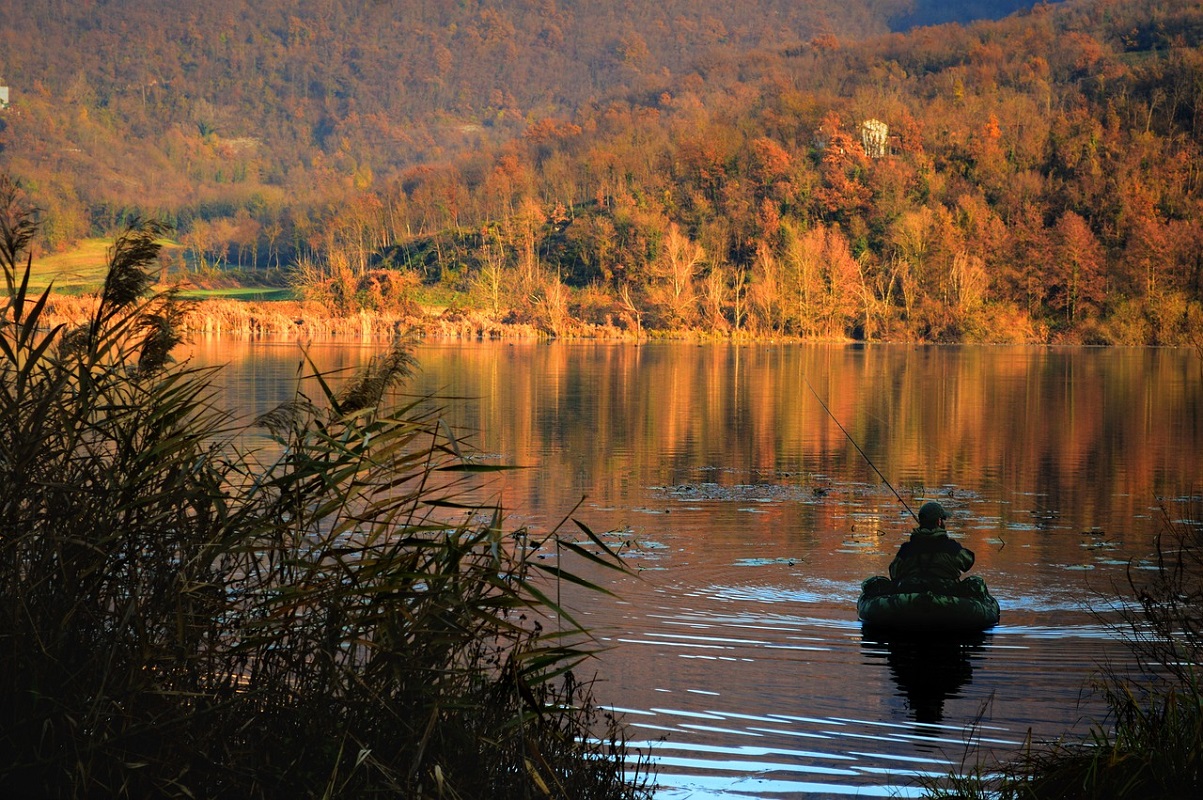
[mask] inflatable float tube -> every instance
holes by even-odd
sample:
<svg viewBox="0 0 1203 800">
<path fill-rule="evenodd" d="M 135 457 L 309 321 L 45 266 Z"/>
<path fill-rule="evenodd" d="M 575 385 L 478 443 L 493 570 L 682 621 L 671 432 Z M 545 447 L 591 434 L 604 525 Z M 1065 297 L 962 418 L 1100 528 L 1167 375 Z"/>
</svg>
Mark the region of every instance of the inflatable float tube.
<svg viewBox="0 0 1203 800">
<path fill-rule="evenodd" d="M 882 576 L 873 576 L 862 583 L 862 592 L 857 603 L 858 616 L 866 628 L 904 633 L 969 633 L 983 631 L 996 625 L 1001 617 L 998 603 L 989 593 L 982 581 L 964 582 L 967 591 L 962 594 L 947 594 L 928 591 L 914 592 L 897 592 L 889 579 Z"/>
</svg>

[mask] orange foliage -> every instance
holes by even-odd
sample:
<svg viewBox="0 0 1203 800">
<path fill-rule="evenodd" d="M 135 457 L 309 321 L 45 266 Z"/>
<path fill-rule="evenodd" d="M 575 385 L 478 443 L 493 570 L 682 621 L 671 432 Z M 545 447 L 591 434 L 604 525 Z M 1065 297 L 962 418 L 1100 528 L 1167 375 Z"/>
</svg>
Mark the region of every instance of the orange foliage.
<svg viewBox="0 0 1203 800">
<path fill-rule="evenodd" d="M 921 338 L 1033 337 L 1103 341 L 1188 342 L 1203 314 L 1203 57 L 1193 45 L 1203 31 L 1203 8 L 1186 0 L 1094 0 L 1050 6 L 1005 19 L 883 36 L 887 3 L 813 2 L 672 0 L 649 4 L 551 4 L 530 0 L 494 6 L 303 0 L 277 16 L 252 14 L 249 0 L 204 4 L 167 0 L 152 12 L 132 0 L 112 0 L 102 20 L 67 3 L 12 5 L 0 35 L 14 105 L 0 116 L 0 167 L 28 181 L 47 216 L 45 245 L 59 248 L 88 228 L 111 229 L 137 213 L 176 221 L 192 267 L 263 269 L 312 262 L 325 274 L 402 270 L 466 303 L 484 268 L 493 270 L 493 307 L 532 317 L 549 289 L 591 293 L 583 307 L 621 309 L 654 325 L 786 335 Z M 887 124 L 884 148 L 861 144 L 866 119 Z M 1006 332 L 982 323 L 991 316 L 1025 318 Z M 798 278 L 813 250 L 833 261 Z"/>
</svg>

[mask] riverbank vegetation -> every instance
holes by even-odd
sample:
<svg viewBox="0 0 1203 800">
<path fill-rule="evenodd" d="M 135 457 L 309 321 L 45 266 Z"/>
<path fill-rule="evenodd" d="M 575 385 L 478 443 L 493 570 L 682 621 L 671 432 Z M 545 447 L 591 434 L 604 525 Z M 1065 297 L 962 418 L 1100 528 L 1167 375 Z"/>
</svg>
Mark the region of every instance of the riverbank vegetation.
<svg viewBox="0 0 1203 800">
<path fill-rule="evenodd" d="M 302 296 L 347 314 L 415 304 L 451 308 L 554 335 L 590 325 L 637 337 L 657 333 L 874 340 L 1057 342 L 1184 345 L 1203 339 L 1203 91 L 1203 10 L 1187 0 L 1071 0 L 996 21 L 885 33 L 882 3 L 857 26 L 850 21 L 855 3 L 835 4 L 826 32 L 799 18 L 784 27 L 765 0 L 766 14 L 741 6 L 740 23 L 648 6 L 646 26 L 560 4 L 551 16 L 522 3 L 422 25 L 400 59 L 413 68 L 399 80 L 376 29 L 404 37 L 394 5 L 341 3 L 268 31 L 249 13 L 240 21 L 208 20 L 202 7 L 127 20 L 138 30 L 181 24 L 186 30 L 150 37 L 183 49 L 163 62 L 113 59 L 122 68 L 65 69 L 42 54 L 36 74 L 28 53 L 5 68 L 27 84 L 3 119 L 3 161 L 30 187 L 47 223 L 41 247 L 52 250 L 140 211 L 173 222 L 181 244 L 178 271 L 204 276 L 229 270 L 288 272 Z M 34 50 L 76 60 L 107 52 L 125 28 L 80 24 L 89 46 Z M 605 77 L 567 87 L 578 66 L 557 61 L 566 53 L 599 54 L 589 73 Z M 41 29 L 20 12 L 11 24 L 37 38 Z M 430 102 L 435 127 L 411 115 Z M 189 94 L 192 73 L 206 76 L 203 90 Z M 166 78 L 167 63 L 194 65 Z"/>
<path fill-rule="evenodd" d="M 1203 677 L 1199 670 L 1203 660 L 1203 521 L 1202 512 L 1190 521 L 1165 520 L 1165 532 L 1157 543 L 1158 568 L 1151 578 L 1133 572 L 1129 579 L 1136 606 L 1127 612 L 1120 632 L 1136 655 L 1140 676 L 1121 675 L 1105 666 L 1098 688 L 1109 709 L 1109 717 L 1094 724 L 1085 740 L 1065 740 L 1050 746 L 1029 745 L 1017 760 L 999 765 L 979 765 L 967 773 L 928 783 L 929 797 L 1010 800 L 1134 800 L 1151 797 L 1195 797 L 1203 786 Z"/>
<path fill-rule="evenodd" d="M 622 569 L 618 553 L 580 522 L 570 534 L 507 529 L 501 509 L 479 499 L 483 471 L 429 400 L 400 400 L 390 391 L 407 376 L 413 360 L 400 344 L 356 376 L 310 375 L 292 401 L 253 421 L 238 420 L 214 404 L 216 372 L 171 362 L 179 309 L 170 293 L 145 296 L 157 270 L 159 225 L 132 226 L 110 247 L 104 286 L 81 325 L 46 325 L 47 293 L 28 292 L 28 244 L 37 231 L 32 212 L 11 183 L 0 183 L 0 261 L 6 286 L 0 328 L 0 794 L 17 797 L 356 798 L 379 795 L 420 798 L 647 797 L 645 763 L 627 751 L 621 723 L 591 701 L 590 684 L 574 676 L 591 647 L 586 632 L 552 600 L 557 579 L 592 585 L 573 566 Z"/>
</svg>

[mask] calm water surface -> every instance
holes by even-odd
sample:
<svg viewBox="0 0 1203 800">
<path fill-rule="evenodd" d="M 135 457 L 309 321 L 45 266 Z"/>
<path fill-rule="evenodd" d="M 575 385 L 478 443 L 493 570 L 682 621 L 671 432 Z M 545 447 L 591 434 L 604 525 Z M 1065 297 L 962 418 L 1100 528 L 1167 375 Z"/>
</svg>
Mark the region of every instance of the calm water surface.
<svg viewBox="0 0 1203 800">
<path fill-rule="evenodd" d="M 1130 562 L 1138 574 L 1151 565 L 1152 539 L 1169 520 L 1198 520 L 1203 433 L 1203 368 L 1192 352 L 1174 350 L 792 346 L 427 343 L 417 351 L 422 368 L 411 391 L 444 396 L 448 422 L 470 431 L 487 460 L 527 467 L 479 487 L 510 510 L 510 523 L 547 532 L 570 513 L 626 550 L 635 576 L 597 575 L 617 596 L 566 599 L 607 648 L 594 663 L 599 698 L 624 712 L 632 738 L 658 764 L 658 798 L 917 796 L 916 777 L 1011 754 L 1030 736 L 1038 742 L 1085 730 L 1104 710 L 1088 689 L 1101 663 L 1129 664 L 1126 651 L 1107 624 Z M 917 650 L 862 637 L 854 606 L 861 579 L 883 571 L 912 524 L 908 513 L 822 408 L 817 393 L 911 507 L 936 498 L 952 512 L 949 528 L 978 555 L 976 572 L 986 578 L 1003 609 L 1002 624 L 979 640 Z M 250 413 L 267 409 L 293 392 L 299 357 L 295 344 L 219 340 L 195 345 L 199 361 L 229 363 L 224 379 L 232 402 Z M 326 368 L 354 367 L 372 354 L 370 347 L 314 345 L 315 359 Z"/>
</svg>

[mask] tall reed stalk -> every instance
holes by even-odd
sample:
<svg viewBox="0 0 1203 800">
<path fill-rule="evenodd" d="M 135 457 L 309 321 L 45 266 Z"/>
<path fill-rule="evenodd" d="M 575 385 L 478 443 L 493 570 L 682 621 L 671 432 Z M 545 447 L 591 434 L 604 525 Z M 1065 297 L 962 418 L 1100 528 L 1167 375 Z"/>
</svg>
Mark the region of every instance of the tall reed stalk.
<svg viewBox="0 0 1203 800">
<path fill-rule="evenodd" d="M 420 402 L 388 406 L 389 389 L 407 376 L 413 360 L 401 345 L 338 390 L 319 373 L 293 401 L 257 421 L 274 444 L 256 453 L 244 444 L 249 427 L 215 404 L 215 371 L 170 362 L 179 309 L 171 295 L 145 296 L 157 254 L 157 226 L 135 223 L 109 252 L 109 279 L 89 321 L 75 328 L 42 325 L 48 294 L 30 295 L 28 247 L 35 216 L 11 181 L 0 178 L 0 261 L 8 291 L 0 324 L 0 795 L 15 797 L 213 797 L 620 798 L 646 796 L 645 762 L 629 755 L 619 722 L 596 707 L 571 670 L 588 654 L 587 634 L 550 600 L 549 580 L 591 584 L 568 569 L 526 560 L 521 531 L 504 531 L 501 510 L 466 503 L 461 482 L 474 468 L 434 409 Z M 555 550 L 617 569 L 622 561 L 601 539 L 577 522 L 590 547 L 562 541 Z"/>
</svg>

